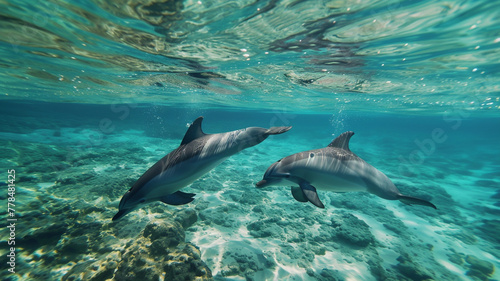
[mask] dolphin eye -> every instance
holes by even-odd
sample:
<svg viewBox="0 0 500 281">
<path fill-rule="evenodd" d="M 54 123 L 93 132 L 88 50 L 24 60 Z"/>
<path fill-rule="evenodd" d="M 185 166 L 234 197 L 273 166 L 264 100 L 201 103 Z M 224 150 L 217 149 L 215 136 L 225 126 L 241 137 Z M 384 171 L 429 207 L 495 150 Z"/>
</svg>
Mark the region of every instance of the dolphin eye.
<svg viewBox="0 0 500 281">
<path fill-rule="evenodd" d="M 143 203 L 147 200 L 145 199 L 144 198 L 140 200 L 139 203 Z"/>
<path fill-rule="evenodd" d="M 310 153 L 309 157 L 310 155 L 310 158 L 312 158 L 316 155 L 314 153 Z"/>
</svg>

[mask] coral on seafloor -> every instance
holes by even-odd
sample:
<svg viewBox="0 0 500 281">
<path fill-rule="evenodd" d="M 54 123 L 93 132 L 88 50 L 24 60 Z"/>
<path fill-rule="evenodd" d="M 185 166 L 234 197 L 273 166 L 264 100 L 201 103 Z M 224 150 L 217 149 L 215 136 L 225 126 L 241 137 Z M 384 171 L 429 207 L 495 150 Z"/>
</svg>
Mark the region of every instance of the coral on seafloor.
<svg viewBox="0 0 500 281">
<path fill-rule="evenodd" d="M 184 243 L 185 234 L 182 225 L 174 221 L 155 221 L 149 223 L 137 237 L 129 242 L 122 251 L 113 251 L 94 261 L 84 262 L 84 267 L 80 263 L 75 266 L 61 279 L 70 281 L 85 280 L 95 281 L 100 280 L 118 280 L 122 281 L 135 280 L 213 280 L 211 272 L 201 259 L 199 249 L 190 243 Z"/>
</svg>

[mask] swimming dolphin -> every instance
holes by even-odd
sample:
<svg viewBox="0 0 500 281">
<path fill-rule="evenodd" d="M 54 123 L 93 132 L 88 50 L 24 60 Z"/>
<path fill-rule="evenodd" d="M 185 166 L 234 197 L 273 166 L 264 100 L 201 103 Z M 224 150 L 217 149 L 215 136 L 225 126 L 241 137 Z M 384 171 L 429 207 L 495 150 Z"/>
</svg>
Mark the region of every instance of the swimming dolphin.
<svg viewBox="0 0 500 281">
<path fill-rule="evenodd" d="M 156 201 L 160 201 L 172 205 L 182 205 L 193 201 L 195 194 L 178 191 L 188 185 L 208 172 L 229 157 L 244 149 L 258 144 L 263 141 L 270 135 L 281 134 L 288 131 L 292 127 L 272 127 L 268 129 L 256 127 L 252 127 L 224 133 L 214 134 L 206 134 L 202 131 L 201 124 L 204 117 L 199 117 L 189 127 L 179 147 L 168 154 L 147 170 L 123 196 L 119 205 L 119 211 L 111 220 L 116 220 L 144 204 Z"/>
<path fill-rule="evenodd" d="M 294 154 L 281 159 L 271 165 L 267 170 L 262 180 L 255 185 L 259 188 L 279 184 L 283 182 L 291 184 L 298 184 L 300 187 L 292 186 L 291 190 L 294 198 L 301 202 L 310 202 L 321 209 L 325 207 L 318 197 L 316 189 L 338 192 L 366 191 L 388 200 L 399 200 L 404 203 L 422 205 L 437 208 L 433 204 L 425 200 L 403 195 L 401 193 L 387 176 L 351 152 L 349 148 L 349 140 L 355 134 L 349 131 L 342 134 L 335 139 L 325 148 L 307 151 Z"/>
</svg>

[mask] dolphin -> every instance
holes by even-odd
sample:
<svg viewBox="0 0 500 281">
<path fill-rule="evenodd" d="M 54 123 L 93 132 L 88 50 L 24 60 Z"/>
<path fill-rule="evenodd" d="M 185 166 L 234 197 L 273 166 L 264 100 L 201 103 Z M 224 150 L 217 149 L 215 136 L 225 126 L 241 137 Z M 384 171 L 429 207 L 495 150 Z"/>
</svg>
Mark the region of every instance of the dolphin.
<svg viewBox="0 0 500 281">
<path fill-rule="evenodd" d="M 182 205 L 193 201 L 195 194 L 182 192 L 180 190 L 205 174 L 232 155 L 242 150 L 256 145 L 262 142 L 270 135 L 281 134 L 288 131 L 292 127 L 272 127 L 268 129 L 257 127 L 252 127 L 224 133 L 214 134 L 205 134 L 201 127 L 203 117 L 199 117 L 189 127 L 179 147 L 169 153 L 147 170 L 123 196 L 119 205 L 119 211 L 111 220 L 117 220 L 137 208 L 154 201 L 160 201 L 172 205 Z"/>
<path fill-rule="evenodd" d="M 310 202 L 320 208 L 325 208 L 317 193 L 317 189 L 336 192 L 366 191 L 388 200 L 398 200 L 406 204 L 417 204 L 431 207 L 436 209 L 435 205 L 423 199 L 403 195 L 386 175 L 375 168 L 360 158 L 349 149 L 349 141 L 355 132 L 348 131 L 335 138 L 326 148 L 306 151 L 294 154 L 281 159 L 271 165 L 267 170 L 262 180 L 255 185 L 259 188 L 285 183 L 299 186 L 292 186 L 291 191 L 294 198 L 301 202 Z"/>
</svg>

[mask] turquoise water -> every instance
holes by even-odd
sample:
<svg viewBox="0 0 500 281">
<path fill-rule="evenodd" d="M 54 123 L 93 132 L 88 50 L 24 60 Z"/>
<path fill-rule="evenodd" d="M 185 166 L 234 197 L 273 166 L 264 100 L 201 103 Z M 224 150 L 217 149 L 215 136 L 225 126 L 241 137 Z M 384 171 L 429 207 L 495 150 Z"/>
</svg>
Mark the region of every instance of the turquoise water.
<svg viewBox="0 0 500 281">
<path fill-rule="evenodd" d="M 0 117 L 1 171 L 2 224 L 0 255 L 1 280 L 500 280 L 500 179 L 500 51 L 500 1 L 188 1 L 95 1 L 0 1 Z M 289 132 L 274 136 L 231 157 L 182 191 L 197 194 L 193 202 L 179 207 L 154 202 L 113 223 L 121 197 L 148 168 L 179 145 L 190 123 L 201 115 L 205 133 L 226 132 L 252 126 L 293 126 Z M 349 146 L 354 153 L 387 175 L 403 193 L 432 201 L 438 209 L 407 205 L 362 192 L 342 193 L 317 191 L 325 210 L 294 200 L 287 185 L 257 189 L 255 185 L 272 163 L 290 154 L 326 146 L 344 131 L 355 131 Z M 8 170 L 15 170 L 15 181 L 9 181 Z"/>
</svg>

